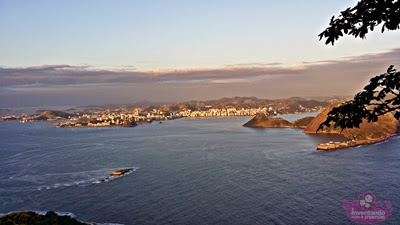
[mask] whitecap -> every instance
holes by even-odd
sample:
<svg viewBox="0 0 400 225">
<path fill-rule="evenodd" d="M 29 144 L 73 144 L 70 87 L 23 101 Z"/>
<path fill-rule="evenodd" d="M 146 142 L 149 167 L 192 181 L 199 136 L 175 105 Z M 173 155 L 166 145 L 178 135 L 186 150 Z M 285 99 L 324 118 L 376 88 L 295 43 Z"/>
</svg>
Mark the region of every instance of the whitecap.
<svg viewBox="0 0 400 225">
<path fill-rule="evenodd" d="M 59 182 L 52 184 L 44 184 L 37 187 L 37 190 L 41 191 L 42 190 L 46 190 L 58 188 L 63 188 L 75 186 L 83 186 L 93 184 L 97 184 L 114 180 L 118 178 L 123 177 L 137 171 L 139 167 L 125 167 L 123 168 L 113 168 L 109 169 L 109 168 L 105 169 L 89 171 L 85 171 L 73 173 L 56 173 L 40 175 L 30 176 L 30 178 L 34 180 L 35 183 L 46 183 L 53 180 L 66 180 L 66 182 Z M 126 173 L 120 176 L 111 176 L 108 174 L 112 171 L 119 170 L 127 168 L 132 168 L 132 171 Z M 77 178 L 79 180 L 73 180 Z"/>
</svg>

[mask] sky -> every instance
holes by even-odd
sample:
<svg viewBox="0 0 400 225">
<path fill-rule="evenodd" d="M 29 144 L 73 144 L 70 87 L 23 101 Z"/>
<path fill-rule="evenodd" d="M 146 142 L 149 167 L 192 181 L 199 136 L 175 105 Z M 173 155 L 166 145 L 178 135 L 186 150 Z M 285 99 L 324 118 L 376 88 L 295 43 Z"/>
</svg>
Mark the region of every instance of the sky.
<svg viewBox="0 0 400 225">
<path fill-rule="evenodd" d="M 250 0 L 154 1 L 105 1 L 101 0 L 71 1 L 44 0 L 40 1 L 22 1 L 1 0 L 0 5 L 0 107 L 131 103 L 137 101 L 177 101 L 213 99 L 236 96 L 255 96 L 261 98 L 284 98 L 294 96 L 304 96 L 353 95 L 362 89 L 371 77 L 383 73 L 388 66 L 400 62 L 400 31 L 380 33 L 379 29 L 366 35 L 368 39 L 342 38 L 334 46 L 326 45 L 316 36 L 328 26 L 331 17 L 356 4 L 356 0 L 324 0 L 288 1 Z"/>
</svg>

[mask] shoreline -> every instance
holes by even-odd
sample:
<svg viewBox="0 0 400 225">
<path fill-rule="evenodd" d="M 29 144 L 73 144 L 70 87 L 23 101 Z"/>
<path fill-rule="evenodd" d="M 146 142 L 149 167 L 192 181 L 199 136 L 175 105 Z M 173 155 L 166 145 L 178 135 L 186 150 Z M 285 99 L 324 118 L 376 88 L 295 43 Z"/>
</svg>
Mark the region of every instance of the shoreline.
<svg viewBox="0 0 400 225">
<path fill-rule="evenodd" d="M 91 126 L 84 125 L 72 126 L 72 122 L 78 123 L 78 121 L 75 121 L 67 119 L 55 119 L 39 120 L 35 120 L 23 121 L 21 118 L 2 120 L 0 117 L 0 122 L 3 122 L 13 120 L 18 120 L 20 123 L 35 122 L 56 121 L 51 125 L 58 128 L 66 128 L 89 127 L 103 127 L 118 126 L 122 126 L 120 125 L 89 125 Z M 151 123 L 155 121 L 157 122 L 162 121 L 166 121 L 178 119 L 204 119 L 211 118 L 209 119 L 230 118 L 238 118 L 243 117 L 252 118 L 255 116 L 249 115 L 233 115 L 229 116 L 185 116 L 168 119 L 152 119 L 150 123 L 150 121 L 135 121 L 137 125 L 129 126 L 123 126 L 126 127 L 134 127 L 138 125 Z M 294 113 L 274 115 L 273 118 L 284 116 L 298 115 L 305 114 L 316 113 L 314 112 L 300 112 L 298 113 Z M 289 126 L 287 127 L 283 127 L 275 126 L 277 127 L 263 127 L 265 128 L 286 128 L 303 129 L 305 128 L 297 127 L 293 127 Z"/>
<path fill-rule="evenodd" d="M 391 138 L 400 135 L 398 134 L 395 134 L 382 138 L 365 140 L 355 141 L 335 142 L 324 143 L 318 144 L 317 149 L 315 150 L 322 151 L 334 151 L 340 149 L 345 149 L 353 147 L 364 146 L 370 145 L 378 143 L 383 142 Z"/>
</svg>

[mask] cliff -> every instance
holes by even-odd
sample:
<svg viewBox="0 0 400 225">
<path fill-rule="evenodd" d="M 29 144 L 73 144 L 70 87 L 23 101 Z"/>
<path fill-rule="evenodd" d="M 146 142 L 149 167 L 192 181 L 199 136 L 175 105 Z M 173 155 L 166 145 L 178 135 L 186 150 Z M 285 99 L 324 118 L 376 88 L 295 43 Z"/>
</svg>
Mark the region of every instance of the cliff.
<svg viewBox="0 0 400 225">
<path fill-rule="evenodd" d="M 368 122 L 365 120 L 360 124 L 360 128 L 354 128 L 341 130 L 341 128 L 335 128 L 332 126 L 328 128 L 318 131 L 318 133 L 325 133 L 323 134 L 330 133 L 341 134 L 350 140 L 354 139 L 358 141 L 369 140 L 375 140 L 377 141 L 386 139 L 397 134 L 399 122 L 395 118 L 392 113 L 387 113 L 387 114 L 380 116 L 376 122 Z M 304 133 L 311 133 L 315 134 L 319 126 L 322 122 L 326 120 L 328 112 L 334 107 L 339 105 L 337 104 L 330 106 L 323 111 L 312 120 L 304 130 Z"/>
<path fill-rule="evenodd" d="M 299 119 L 293 122 L 292 124 L 292 128 L 296 128 L 305 129 L 315 117 L 306 117 Z"/>
<path fill-rule="evenodd" d="M 281 118 L 275 118 L 267 117 L 265 114 L 261 113 L 257 113 L 256 116 L 242 126 L 249 127 L 255 127 L 274 128 L 279 128 L 290 127 L 291 125 L 292 124 L 288 121 Z"/>
</svg>

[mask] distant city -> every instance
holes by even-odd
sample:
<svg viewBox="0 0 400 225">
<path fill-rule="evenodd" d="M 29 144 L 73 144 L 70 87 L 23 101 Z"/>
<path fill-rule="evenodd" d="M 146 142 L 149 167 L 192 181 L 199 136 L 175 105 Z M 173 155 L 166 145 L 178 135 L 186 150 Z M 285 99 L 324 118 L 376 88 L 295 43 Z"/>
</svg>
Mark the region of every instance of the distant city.
<svg viewBox="0 0 400 225">
<path fill-rule="evenodd" d="M 2 117 L 1 120 L 18 120 L 22 123 L 47 120 L 58 121 L 52 125 L 59 127 L 72 127 L 89 126 L 93 127 L 104 126 L 133 126 L 143 123 L 149 123 L 153 121 L 158 121 L 175 119 L 185 117 L 219 117 L 242 116 L 254 116 L 258 113 L 262 113 L 270 116 L 311 112 L 319 112 L 333 103 L 346 100 L 346 97 L 325 97 L 305 99 L 305 98 L 294 97 L 286 99 L 273 100 L 265 99 L 259 99 L 255 97 L 233 97 L 207 101 L 192 101 L 180 103 L 180 102 L 169 104 L 157 104 L 145 102 L 140 102 L 129 105 L 121 105 L 91 106 L 72 108 L 65 111 L 41 110 L 31 115 L 23 113 L 19 115 L 10 114 Z"/>
</svg>

